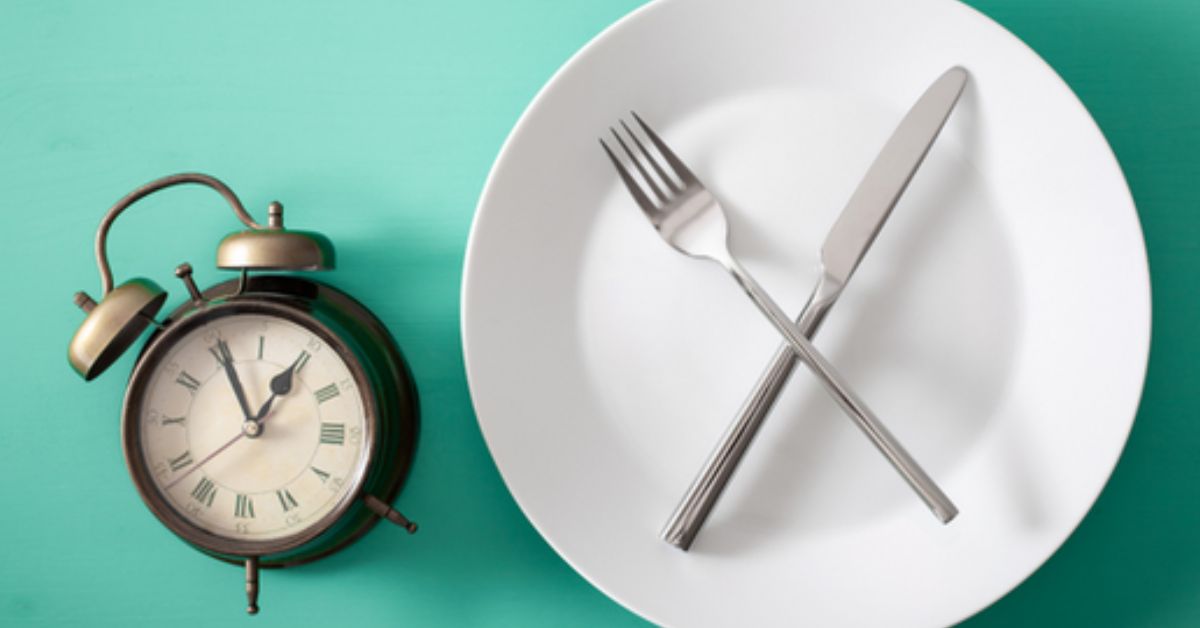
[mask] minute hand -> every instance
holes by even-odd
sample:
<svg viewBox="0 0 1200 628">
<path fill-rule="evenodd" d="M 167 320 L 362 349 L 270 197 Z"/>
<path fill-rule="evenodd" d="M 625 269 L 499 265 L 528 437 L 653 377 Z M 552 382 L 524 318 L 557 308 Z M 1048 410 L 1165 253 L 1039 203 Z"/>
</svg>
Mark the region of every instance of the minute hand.
<svg viewBox="0 0 1200 628">
<path fill-rule="evenodd" d="M 968 79 L 967 70 L 956 66 L 944 73 L 921 97 L 901 122 L 862 180 L 828 235 L 822 247 L 822 275 L 809 301 L 797 321 L 797 326 L 808 339 L 813 336 L 836 301 L 921 163 L 954 107 Z M 795 354 L 786 343 L 777 353 L 669 520 L 661 535 L 664 540 L 684 550 L 689 548 L 798 362 Z M 901 455 L 888 457 L 910 484 L 926 476 L 880 424 L 875 432 Z M 952 509 L 936 513 L 945 523 L 953 518 L 957 512 Z"/>
<path fill-rule="evenodd" d="M 255 416 L 251 413 L 244 390 L 234 366 L 231 352 L 226 342 L 222 339 L 218 339 L 216 344 L 211 350 L 218 362 L 224 370 L 233 390 L 246 421 L 254 420 Z"/>
</svg>

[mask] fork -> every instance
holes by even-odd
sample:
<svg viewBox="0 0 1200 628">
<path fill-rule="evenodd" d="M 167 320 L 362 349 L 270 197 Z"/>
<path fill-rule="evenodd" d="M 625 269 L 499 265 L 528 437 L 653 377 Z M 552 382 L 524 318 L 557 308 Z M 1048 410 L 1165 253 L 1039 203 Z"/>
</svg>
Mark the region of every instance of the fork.
<svg viewBox="0 0 1200 628">
<path fill-rule="evenodd" d="M 717 199 L 660 138 L 635 112 L 631 112 L 634 120 L 662 158 L 656 158 L 623 119 L 618 122 L 637 150 L 637 155 L 615 127 L 609 129 L 635 170 L 628 168 L 602 137 L 600 143 L 634 200 L 664 240 L 678 251 L 694 258 L 714 261 L 726 269 L 786 340 L 797 355 L 817 377 L 827 391 L 889 461 L 941 522 L 948 523 L 958 514 L 957 508 L 848 385 L 832 364 L 813 346 L 791 319 L 734 257 L 728 247 L 728 228 L 724 210 Z M 656 176 L 652 178 L 646 163 Z"/>
</svg>

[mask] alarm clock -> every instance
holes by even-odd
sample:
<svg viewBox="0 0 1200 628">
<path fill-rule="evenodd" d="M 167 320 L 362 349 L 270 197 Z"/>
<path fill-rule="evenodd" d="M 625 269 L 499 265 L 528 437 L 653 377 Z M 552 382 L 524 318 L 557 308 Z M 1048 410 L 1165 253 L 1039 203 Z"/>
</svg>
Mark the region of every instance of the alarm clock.
<svg viewBox="0 0 1200 628">
<path fill-rule="evenodd" d="M 283 567 L 309 562 L 343 549 L 384 518 L 414 533 L 418 526 L 390 505 L 399 494 L 413 458 L 419 419 L 416 388 L 399 348 L 382 322 L 349 294 L 297 273 L 333 269 L 336 255 L 330 241 L 318 233 L 284 229 L 282 204 L 270 203 L 266 225 L 256 223 L 230 188 L 209 175 L 185 172 L 152 181 L 121 198 L 104 216 L 96 234 L 95 251 L 103 292 L 99 303 L 80 291 L 74 301 L 87 315 L 68 347 L 69 364 L 87 381 L 109 368 L 150 326 L 154 329 L 138 357 L 126 388 L 121 421 L 122 446 L 129 473 L 144 503 L 163 525 L 195 548 L 217 559 L 244 565 L 249 614 L 258 612 L 259 567 Z M 134 278 L 115 287 L 106 248 L 108 230 L 126 208 L 152 193 L 181 184 L 199 184 L 219 192 L 246 228 L 223 238 L 217 249 L 217 267 L 237 271 L 239 276 L 201 291 L 192 278 L 192 267 L 185 262 L 175 270 L 190 298 L 164 318 L 156 318 L 168 294 L 148 278 Z"/>
</svg>

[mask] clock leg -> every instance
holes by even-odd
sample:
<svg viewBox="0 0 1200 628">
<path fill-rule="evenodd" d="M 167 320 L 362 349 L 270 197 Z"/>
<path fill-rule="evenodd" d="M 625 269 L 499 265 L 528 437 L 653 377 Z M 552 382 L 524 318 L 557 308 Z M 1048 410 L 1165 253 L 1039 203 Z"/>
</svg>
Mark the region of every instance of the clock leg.
<svg viewBox="0 0 1200 628">
<path fill-rule="evenodd" d="M 259 610 L 258 604 L 259 584 L 259 561 L 258 557 L 247 557 L 245 562 L 246 572 L 246 591 L 248 603 L 247 612 L 252 615 L 257 614 Z"/>
<path fill-rule="evenodd" d="M 410 520 L 387 504 L 381 500 L 372 495 L 364 495 L 365 505 L 373 512 L 377 515 L 389 521 L 406 529 L 411 534 L 415 533 L 418 527 L 416 523 Z"/>
</svg>

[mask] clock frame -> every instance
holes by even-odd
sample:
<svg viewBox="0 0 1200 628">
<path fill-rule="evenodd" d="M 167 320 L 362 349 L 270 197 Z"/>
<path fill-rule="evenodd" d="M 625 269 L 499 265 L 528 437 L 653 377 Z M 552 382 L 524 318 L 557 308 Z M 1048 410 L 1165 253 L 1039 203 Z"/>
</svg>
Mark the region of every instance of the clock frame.
<svg viewBox="0 0 1200 628">
<path fill-rule="evenodd" d="M 276 275 L 251 276 L 244 287 L 236 279 L 204 291 L 201 302 L 192 301 L 173 311 L 146 344 L 129 379 L 122 416 L 122 441 L 127 467 L 142 499 L 159 520 L 182 539 L 202 551 L 225 561 L 242 562 L 248 557 L 256 557 L 264 568 L 304 563 L 342 549 L 367 532 L 381 517 L 366 504 L 365 494 L 387 503 L 398 494 L 406 477 L 415 449 L 418 413 L 416 391 L 402 355 L 380 321 L 356 300 L 328 285 L 296 277 Z M 263 314 L 294 322 L 313 333 L 348 366 L 361 398 L 366 419 L 363 437 L 363 453 L 347 489 L 332 510 L 287 537 L 263 541 L 232 538 L 202 528 L 177 511 L 152 480 L 150 466 L 144 459 L 140 442 L 145 388 L 174 343 L 195 329 L 216 320 L 243 314 Z"/>
</svg>

